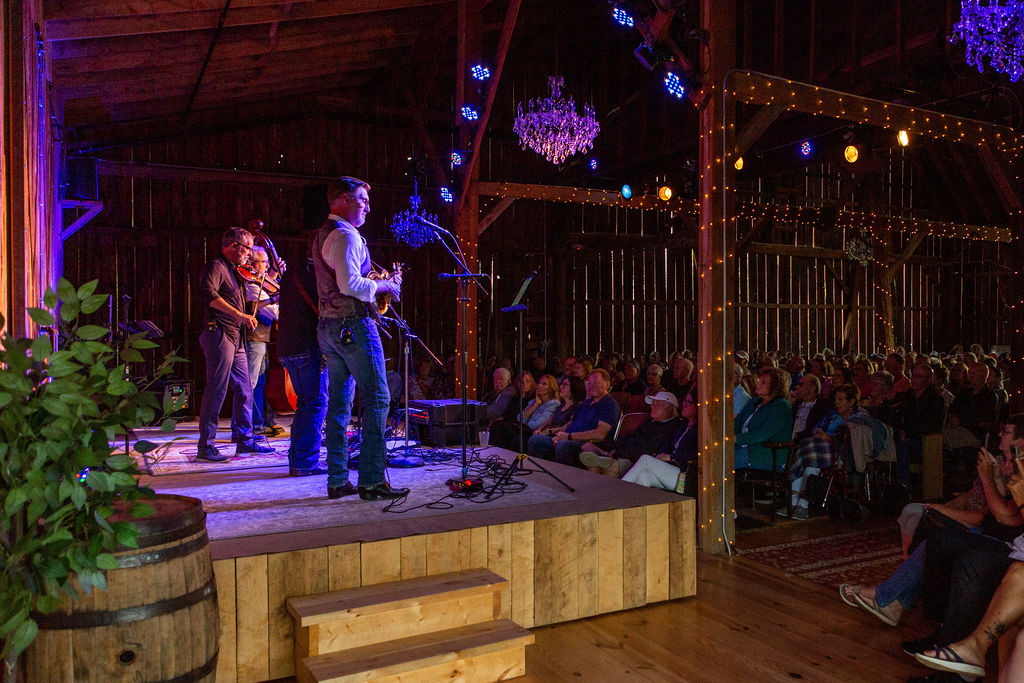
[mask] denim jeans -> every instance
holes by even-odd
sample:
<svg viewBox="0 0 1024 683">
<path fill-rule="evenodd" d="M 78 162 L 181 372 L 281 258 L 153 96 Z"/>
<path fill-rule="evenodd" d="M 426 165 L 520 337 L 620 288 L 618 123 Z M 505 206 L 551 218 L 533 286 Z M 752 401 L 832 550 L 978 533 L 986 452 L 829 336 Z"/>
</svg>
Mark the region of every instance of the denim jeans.
<svg viewBox="0 0 1024 683">
<path fill-rule="evenodd" d="M 582 449 L 583 442 L 565 440 L 555 444 L 553 438 L 542 434 L 530 436 L 527 446 L 527 451 L 530 456 L 555 461 L 561 464 L 577 467 L 582 467 L 578 457 Z"/>
<path fill-rule="evenodd" d="M 902 438 L 898 443 L 897 448 L 897 454 L 896 477 L 898 482 L 904 485 L 908 484 L 911 460 L 920 458 L 922 454 L 922 441 L 920 437 L 911 437 Z"/>
<path fill-rule="evenodd" d="M 212 444 L 216 437 L 219 414 L 229 387 L 233 390 L 232 433 L 241 440 L 250 441 L 253 437 L 251 420 L 252 412 L 252 393 L 247 370 L 247 359 L 244 346 L 234 342 L 219 329 L 201 331 L 199 340 L 206 359 L 206 371 L 207 383 L 202 398 L 199 420 L 199 449 Z"/>
<path fill-rule="evenodd" d="M 896 570 L 890 578 L 876 587 L 876 600 L 879 606 L 883 608 L 896 599 L 903 608 L 910 608 L 915 604 L 923 576 L 925 565 L 926 542 L 919 544 L 908 557 Z"/>
<path fill-rule="evenodd" d="M 251 421 L 254 432 L 259 433 L 264 429 L 263 408 L 264 401 L 263 396 L 264 382 L 266 366 L 266 342 L 246 341 L 245 345 L 247 361 L 247 369 L 252 395 L 252 408 Z M 232 419 L 232 438 L 237 441 L 241 439 L 238 427 Z"/>
<path fill-rule="evenodd" d="M 317 466 L 320 457 L 321 435 L 327 408 L 327 369 L 323 357 L 318 348 L 314 347 L 299 354 L 280 357 L 282 365 L 289 374 L 297 399 L 291 430 L 288 454 L 290 468 L 297 470 L 310 470 Z"/>
<path fill-rule="evenodd" d="M 364 487 L 374 486 L 384 482 L 385 464 L 385 447 L 384 434 L 390 401 L 382 346 L 376 325 L 370 318 L 320 318 L 317 332 L 319 345 L 327 361 L 329 381 L 329 397 L 327 413 L 327 441 L 328 487 L 338 487 L 348 481 L 346 429 L 350 421 L 355 387 L 360 389 L 362 411 L 358 485 Z M 352 342 L 344 345 L 340 336 L 345 328 L 352 332 Z"/>
</svg>

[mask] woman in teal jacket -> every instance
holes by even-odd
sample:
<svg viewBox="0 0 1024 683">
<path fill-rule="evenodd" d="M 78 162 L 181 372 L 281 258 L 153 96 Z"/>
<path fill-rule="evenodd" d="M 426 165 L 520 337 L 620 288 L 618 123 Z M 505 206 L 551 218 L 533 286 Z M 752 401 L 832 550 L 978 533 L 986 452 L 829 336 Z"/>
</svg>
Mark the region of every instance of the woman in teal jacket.
<svg viewBox="0 0 1024 683">
<path fill-rule="evenodd" d="M 748 402 L 741 413 L 735 418 L 734 427 L 736 448 L 734 470 L 753 469 L 770 471 L 772 467 L 772 450 L 763 444 L 767 442 L 787 442 L 792 438 L 793 414 L 791 406 L 785 397 L 787 387 L 781 370 L 769 367 L 760 371 L 756 384 L 757 396 Z M 776 469 L 781 472 L 786 464 L 786 451 L 780 450 Z"/>
</svg>

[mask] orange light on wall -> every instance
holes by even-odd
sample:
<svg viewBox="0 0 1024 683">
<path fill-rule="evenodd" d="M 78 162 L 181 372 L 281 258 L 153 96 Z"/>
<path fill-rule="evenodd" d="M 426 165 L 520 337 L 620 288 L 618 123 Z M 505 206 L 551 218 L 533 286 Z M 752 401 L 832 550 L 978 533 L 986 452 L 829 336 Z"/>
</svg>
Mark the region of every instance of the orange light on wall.
<svg viewBox="0 0 1024 683">
<path fill-rule="evenodd" d="M 900 129 L 897 134 L 897 140 L 901 147 L 905 147 L 909 145 L 909 132 L 904 129 Z"/>
<path fill-rule="evenodd" d="M 855 145 L 847 145 L 844 150 L 844 159 L 849 163 L 854 163 L 858 161 L 859 157 L 859 148 Z"/>
<path fill-rule="evenodd" d="M 667 185 L 661 185 L 658 189 L 657 194 L 659 198 L 663 201 L 669 201 L 673 195 L 673 191 L 671 187 Z"/>
</svg>

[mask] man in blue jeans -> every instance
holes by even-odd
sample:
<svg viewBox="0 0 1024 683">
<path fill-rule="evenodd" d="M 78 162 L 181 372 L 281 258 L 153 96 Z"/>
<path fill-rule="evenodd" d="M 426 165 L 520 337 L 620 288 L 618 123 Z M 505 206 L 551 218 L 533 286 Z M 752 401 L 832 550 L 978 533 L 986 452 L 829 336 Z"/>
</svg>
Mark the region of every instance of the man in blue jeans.
<svg viewBox="0 0 1024 683">
<path fill-rule="evenodd" d="M 343 176 L 328 183 L 327 193 L 330 215 L 315 234 L 312 252 L 319 302 L 318 342 L 328 364 L 329 394 L 327 422 L 328 498 L 336 498 L 357 493 L 363 500 L 390 499 L 408 495 L 409 489 L 394 489 L 385 481 L 385 448 L 384 433 L 390 400 L 383 351 L 376 324 L 369 316 L 367 305 L 379 294 L 390 294 L 396 301 L 400 295 L 401 274 L 391 280 L 372 280 L 367 277 L 371 270 L 370 257 L 365 240 L 358 231 L 370 210 L 368 183 L 351 177 Z M 357 489 L 348 479 L 346 430 L 351 417 L 352 402 L 356 386 L 360 389 L 363 412 Z"/>
<path fill-rule="evenodd" d="M 322 475 L 328 472 L 319 465 L 322 430 L 327 408 L 327 368 L 317 340 L 318 308 L 316 297 L 316 280 L 310 260 L 306 264 L 288 271 L 282 280 L 280 293 L 281 299 L 278 342 L 279 359 L 289 374 L 296 397 L 296 408 L 291 427 L 288 456 L 290 476 Z"/>
</svg>

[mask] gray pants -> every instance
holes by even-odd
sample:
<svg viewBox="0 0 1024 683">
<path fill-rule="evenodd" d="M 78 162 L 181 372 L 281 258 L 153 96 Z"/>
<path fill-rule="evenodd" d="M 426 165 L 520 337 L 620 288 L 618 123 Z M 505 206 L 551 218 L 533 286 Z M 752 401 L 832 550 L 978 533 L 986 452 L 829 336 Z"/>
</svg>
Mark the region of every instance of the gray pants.
<svg viewBox="0 0 1024 683">
<path fill-rule="evenodd" d="M 219 414 L 229 388 L 233 391 L 233 402 L 232 421 L 243 440 L 249 441 L 253 439 L 252 418 L 252 390 L 244 346 L 228 338 L 221 329 L 201 331 L 199 340 L 206 359 L 207 382 L 202 398 L 199 420 L 199 449 L 212 444 L 216 438 Z"/>
</svg>

